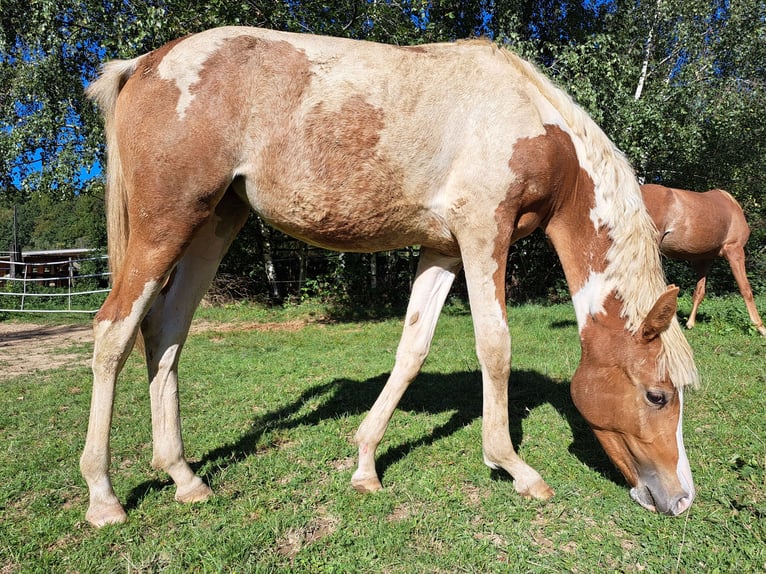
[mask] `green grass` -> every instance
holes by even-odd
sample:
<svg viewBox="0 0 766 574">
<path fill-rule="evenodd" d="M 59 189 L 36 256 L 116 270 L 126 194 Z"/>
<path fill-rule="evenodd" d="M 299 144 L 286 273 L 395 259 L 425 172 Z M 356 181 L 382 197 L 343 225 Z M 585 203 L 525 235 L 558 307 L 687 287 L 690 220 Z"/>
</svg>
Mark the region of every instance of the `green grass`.
<svg viewBox="0 0 766 574">
<path fill-rule="evenodd" d="M 751 332 L 739 298 L 710 298 L 703 305 L 697 328 L 688 334 L 702 374 L 701 389 L 687 395 L 684 436 L 699 495 L 689 513 L 677 519 L 651 514 L 629 500 L 628 492 L 569 400 L 568 382 L 580 357 L 572 306 L 525 306 L 510 310 L 514 352 L 511 432 L 517 448 L 558 493 L 547 503 L 520 499 L 508 477 L 482 465 L 480 440 L 481 386 L 469 314 L 457 305 L 441 318 L 427 366 L 406 394 L 379 449 L 378 464 L 385 490 L 372 496 L 355 493 L 348 485 L 355 461 L 354 432 L 377 395 L 393 363 L 401 321 L 322 322 L 322 309 L 311 305 L 275 311 L 247 305 L 199 310 L 199 318 L 212 324 L 242 322 L 247 330 L 216 329 L 191 335 L 180 366 L 183 423 L 188 457 L 217 494 L 208 503 L 178 505 L 166 476 L 150 468 L 151 446 L 148 397 L 143 364 L 134 354 L 120 379 L 112 437 L 113 483 L 130 516 L 127 524 L 95 530 L 83 521 L 88 496 L 77 466 L 87 424 L 90 378 L 87 368 L 55 369 L 0 382 L 0 572 L 393 572 L 759 572 L 766 569 L 766 366 L 763 359 L 766 341 Z M 287 323 L 288 328 L 254 329 L 254 322 Z M 680 314 L 687 313 L 691 302 L 683 299 Z"/>
</svg>

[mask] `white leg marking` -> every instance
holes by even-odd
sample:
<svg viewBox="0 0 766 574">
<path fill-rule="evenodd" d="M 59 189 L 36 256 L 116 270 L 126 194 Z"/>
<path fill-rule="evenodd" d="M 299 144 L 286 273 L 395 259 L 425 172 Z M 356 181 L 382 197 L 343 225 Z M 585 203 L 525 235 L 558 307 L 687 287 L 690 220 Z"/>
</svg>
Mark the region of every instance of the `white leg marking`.
<svg viewBox="0 0 766 574">
<path fill-rule="evenodd" d="M 514 450 L 510 435 L 508 412 L 508 389 L 511 364 L 511 343 L 509 330 L 502 304 L 498 299 L 495 284 L 492 278 L 497 265 L 491 257 L 484 259 L 483 265 L 480 257 L 465 261 L 465 272 L 475 333 L 476 349 L 482 372 L 483 406 L 482 429 L 482 450 L 485 464 L 493 468 L 501 467 L 513 477 L 516 491 L 525 496 L 540 499 L 549 499 L 554 493 L 535 470 L 524 462 Z"/>
<path fill-rule="evenodd" d="M 440 312 L 459 266 L 459 260 L 424 251 L 422 255 L 407 311 L 403 332 L 397 351 L 395 364 L 387 383 L 357 431 L 355 439 L 358 445 L 359 455 L 358 467 L 351 478 L 354 489 L 363 492 L 379 490 L 381 486 L 375 467 L 375 453 L 395 409 L 405 391 L 420 369 L 428 353 L 433 335 Z"/>
<path fill-rule="evenodd" d="M 94 353 L 92 368 L 94 376 L 88 429 L 84 448 L 80 461 L 81 472 L 89 487 L 90 503 L 85 519 L 98 527 L 105 524 L 125 521 L 126 516 L 113 490 L 109 475 L 109 464 L 110 454 L 109 443 L 116 378 L 128 355 L 140 322 L 158 286 L 156 281 L 147 282 L 141 295 L 136 299 L 128 316 L 118 322 L 102 321 L 94 326 Z"/>
</svg>

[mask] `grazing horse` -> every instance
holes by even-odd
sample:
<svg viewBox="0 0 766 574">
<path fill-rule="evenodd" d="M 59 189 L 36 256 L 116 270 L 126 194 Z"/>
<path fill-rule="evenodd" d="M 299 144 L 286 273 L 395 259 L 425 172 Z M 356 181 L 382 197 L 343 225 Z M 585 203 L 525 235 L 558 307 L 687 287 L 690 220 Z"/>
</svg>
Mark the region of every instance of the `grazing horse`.
<svg viewBox="0 0 766 574">
<path fill-rule="evenodd" d="M 217 265 L 252 208 L 268 223 L 301 240 L 330 249 L 369 252 L 416 244 L 422 248 L 393 371 L 356 435 L 359 462 L 351 483 L 359 492 L 381 489 L 374 454 L 396 406 L 427 357 L 436 322 L 455 275 L 464 268 L 483 383 L 482 443 L 485 464 L 509 472 L 520 495 L 549 499 L 554 491 L 515 453 L 509 433 L 508 400 L 511 349 L 504 290 L 508 246 L 542 226 L 562 260 L 578 321 L 583 356 L 570 384 L 574 402 L 632 488 L 631 496 L 646 508 L 677 516 L 691 505 L 695 493 L 681 432 L 683 389 L 697 379 L 692 353 L 675 318 L 677 287 L 666 287 L 654 229 L 630 165 L 587 115 L 530 64 L 485 40 L 407 47 L 240 27 L 224 27 L 185 37 L 135 59 L 108 63 L 87 92 L 104 111 L 108 151 L 107 192 L 109 246 L 114 272 L 112 291 L 95 317 L 92 404 L 80 469 L 91 491 L 87 520 L 96 525 L 125 521 L 125 514 L 109 479 L 109 439 L 116 379 L 140 331 L 149 373 L 153 439 L 153 466 L 168 472 L 177 486 L 176 499 L 185 502 L 205 500 L 212 492 L 186 463 L 179 421 L 177 368 L 194 310 L 216 272 Z"/>
<path fill-rule="evenodd" d="M 686 325 L 689 329 L 694 327 L 698 308 L 705 295 L 706 277 L 716 257 L 724 257 L 728 262 L 746 306 L 751 321 L 762 336 L 766 336 L 766 329 L 758 313 L 746 272 L 744 247 L 750 235 L 750 230 L 741 207 L 727 191 L 716 189 L 701 193 L 665 187 L 660 185 L 649 184 L 641 186 L 641 191 L 648 210 L 660 233 L 660 251 L 671 258 L 690 262 L 698 280 L 693 295 L 693 306 Z"/>
</svg>

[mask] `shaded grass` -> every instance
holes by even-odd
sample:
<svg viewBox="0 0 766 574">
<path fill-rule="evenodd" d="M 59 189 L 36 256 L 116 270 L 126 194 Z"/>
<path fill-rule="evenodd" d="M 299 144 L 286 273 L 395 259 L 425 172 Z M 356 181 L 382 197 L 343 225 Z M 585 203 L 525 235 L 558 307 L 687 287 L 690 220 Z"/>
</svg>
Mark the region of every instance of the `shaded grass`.
<svg viewBox="0 0 766 574">
<path fill-rule="evenodd" d="M 441 318 L 427 367 L 407 392 L 379 449 L 378 464 L 385 490 L 374 495 L 359 495 L 348 487 L 355 461 L 354 432 L 379 392 L 392 365 L 401 321 L 320 323 L 321 308 L 269 310 L 243 305 L 199 311 L 207 322 L 311 321 L 300 329 L 209 330 L 191 335 L 181 365 L 183 425 L 189 459 L 217 494 L 205 504 L 179 505 L 166 476 L 149 468 L 151 441 L 144 365 L 133 355 L 119 381 L 112 446 L 114 486 L 130 515 L 128 524 L 95 530 L 82 521 L 88 495 L 76 467 L 87 423 L 90 376 L 87 369 L 59 370 L 3 381 L 0 411 L 0 478 L 0 572 L 425 572 L 762 571 L 766 566 L 766 451 L 763 415 L 766 409 L 765 339 L 753 336 L 734 310 L 741 301 L 721 298 L 705 302 L 697 328 L 688 334 L 702 374 L 702 389 L 687 396 L 685 439 L 699 494 L 689 514 L 675 519 L 648 513 L 629 500 L 627 490 L 569 400 L 569 380 L 580 357 L 572 307 L 515 307 L 510 314 L 514 353 L 511 395 L 511 435 L 520 453 L 558 492 L 548 504 L 519 498 L 506 474 L 488 470 L 481 462 L 481 384 L 469 316 L 458 306 Z"/>
</svg>

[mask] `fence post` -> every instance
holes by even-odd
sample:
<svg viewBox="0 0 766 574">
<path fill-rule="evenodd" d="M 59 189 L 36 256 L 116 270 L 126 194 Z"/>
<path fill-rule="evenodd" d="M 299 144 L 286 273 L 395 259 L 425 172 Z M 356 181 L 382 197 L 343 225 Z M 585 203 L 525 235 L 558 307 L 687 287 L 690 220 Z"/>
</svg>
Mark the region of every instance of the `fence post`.
<svg viewBox="0 0 766 574">
<path fill-rule="evenodd" d="M 27 283 L 28 271 L 29 265 L 25 263 L 22 263 L 24 269 L 22 285 L 23 286 L 20 309 L 22 312 L 24 309 L 24 305 L 27 288 Z"/>
<path fill-rule="evenodd" d="M 13 210 L 13 234 L 12 251 L 10 257 L 10 278 L 16 278 L 16 262 L 23 262 L 23 259 L 21 251 L 17 238 L 17 230 L 18 224 L 17 219 L 17 207 L 14 203 Z"/>
<path fill-rule="evenodd" d="M 9 258 L 10 274 L 10 278 L 16 278 L 18 274 L 17 271 L 17 266 L 23 265 L 23 257 L 21 251 L 18 247 L 16 243 L 13 243 Z"/>
<path fill-rule="evenodd" d="M 73 263 L 72 257 L 68 257 L 68 270 L 69 274 L 68 283 L 68 310 L 71 310 L 72 306 L 72 291 L 74 282 Z"/>
</svg>

